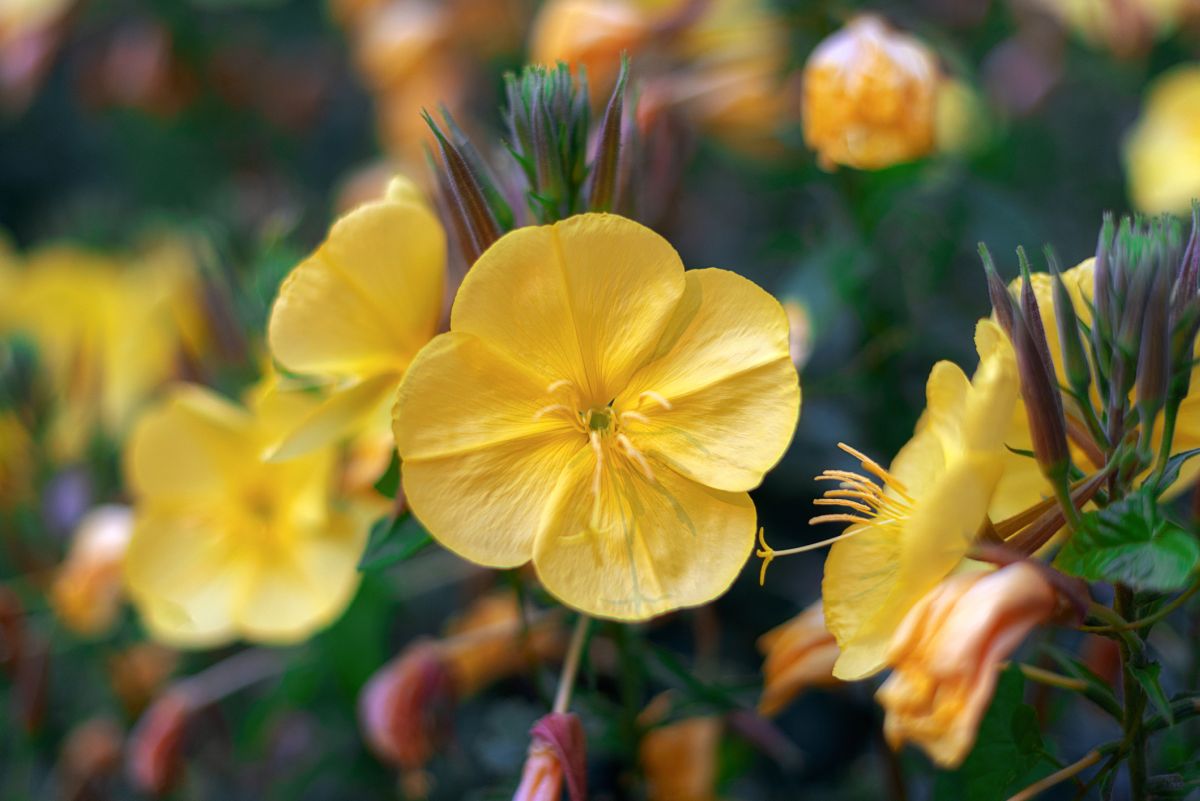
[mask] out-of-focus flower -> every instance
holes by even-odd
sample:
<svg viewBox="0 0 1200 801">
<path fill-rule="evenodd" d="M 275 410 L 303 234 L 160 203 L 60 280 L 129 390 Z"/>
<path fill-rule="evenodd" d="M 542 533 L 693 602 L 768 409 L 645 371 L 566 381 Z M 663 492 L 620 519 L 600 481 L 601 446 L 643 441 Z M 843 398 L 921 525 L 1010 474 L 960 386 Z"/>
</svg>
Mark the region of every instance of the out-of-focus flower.
<svg viewBox="0 0 1200 801">
<path fill-rule="evenodd" d="M 562 631 L 558 619 L 545 617 L 529 621 L 527 629 L 516 597 L 510 593 L 498 593 L 481 598 L 461 616 L 448 625 L 445 636 L 440 642 L 459 697 L 468 697 L 502 677 L 516 673 L 535 663 L 552 659 L 561 654 L 564 645 Z"/>
<path fill-rule="evenodd" d="M 1133 57 L 1147 52 L 1156 40 L 1163 38 L 1175 30 L 1189 9 L 1196 10 L 1195 0 L 1033 0 L 1033 4 L 1048 13 L 1090 45 L 1105 48 L 1119 57 Z"/>
<path fill-rule="evenodd" d="M 1200 64 L 1190 64 L 1176 68 L 1156 79 L 1148 89 L 1141 116 L 1131 132 L 1125 147 L 1125 160 L 1131 198 L 1136 207 L 1147 212 L 1181 212 L 1187 209 L 1192 199 L 1200 196 L 1200 113 Z"/>
<path fill-rule="evenodd" d="M 997 44 L 986 56 L 982 67 L 985 85 L 992 103 L 1010 116 L 1024 117 L 1036 112 L 1061 80 L 1063 71 L 1060 47 L 1035 31 L 1015 35 Z"/>
<path fill-rule="evenodd" d="M 61 41 L 63 21 L 76 0 L 0 0 L 0 107 L 9 111 L 22 111 L 32 98 L 47 72 Z"/>
<path fill-rule="evenodd" d="M 814 337 L 814 331 L 812 317 L 807 304 L 802 301 L 791 299 L 783 301 L 783 307 L 788 318 L 789 330 L 789 353 L 798 372 L 802 371 L 812 354 Z"/>
<path fill-rule="evenodd" d="M 287 369 L 302 375 L 322 388 L 322 402 L 271 446 L 268 457 L 279 462 L 353 436 L 386 436 L 391 403 L 402 375 L 419 349 L 434 335 L 442 311 L 447 243 L 441 225 L 410 182 L 396 178 L 383 199 L 362 206 L 334 223 L 325 242 L 286 277 L 270 315 L 268 335 L 272 355 Z M 288 382 L 281 382 L 275 389 L 287 395 Z"/>
<path fill-rule="evenodd" d="M 31 498 L 33 484 L 34 452 L 33 440 L 25 424 L 12 411 L 1 411 L 0 416 L 0 509 L 5 509 Z"/>
<path fill-rule="evenodd" d="M 161 117 L 170 117 L 182 110 L 195 94 L 196 82 L 176 57 L 170 32 L 164 25 L 153 20 L 138 19 L 125 22 L 107 39 L 87 55 L 79 80 L 86 101 L 96 107 L 132 108 Z"/>
<path fill-rule="evenodd" d="M 551 0 L 542 7 L 531 29 L 529 50 L 531 62 L 551 67 L 559 61 L 585 67 L 589 80 L 595 83 L 599 96 L 603 96 L 616 79 L 622 54 L 635 52 L 652 33 L 654 15 L 647 3 L 622 0 Z"/>
<path fill-rule="evenodd" d="M 927 406 L 910 441 L 902 448 L 888 470 L 852 450 L 875 480 L 842 471 L 827 471 L 828 479 L 842 482 L 842 488 L 828 493 L 825 504 L 847 506 L 847 512 L 814 518 L 813 522 L 842 521 L 852 523 L 828 552 L 822 587 L 825 621 L 841 650 L 833 674 L 844 681 L 865 677 L 883 669 L 889 641 L 909 609 L 962 562 L 986 516 L 1008 453 L 1004 437 L 1018 397 L 1018 379 L 1013 349 L 1003 331 L 991 320 L 980 320 L 974 340 L 981 360 L 972 381 L 951 362 L 939 362 L 932 370 L 927 383 Z"/>
<path fill-rule="evenodd" d="M 150 394 L 176 373 L 179 356 L 204 346 L 205 335 L 196 274 L 184 246 L 165 242 L 126 262 L 65 246 L 47 247 L 29 254 L 6 296 L 0 299 L 0 333 L 21 333 L 33 340 L 56 407 L 48 436 L 53 457 L 64 460 L 77 458 L 97 429 L 114 438 L 123 434 L 139 407 Z"/>
<path fill-rule="evenodd" d="M 531 730 L 531 743 L 523 770 L 520 784 L 512 801 L 559 801 L 565 784 L 569 801 L 586 801 L 586 742 L 582 726 L 577 716 L 563 713 L 551 713 L 538 720 Z"/>
<path fill-rule="evenodd" d="M 935 134 L 936 144 L 938 152 L 967 155 L 978 149 L 988 136 L 988 113 L 982 99 L 973 88 L 961 80 L 948 78 L 940 83 L 936 109 Z"/>
<path fill-rule="evenodd" d="M 893 749 L 911 740 L 923 748 L 942 767 L 957 767 L 969 753 L 975 741 L 979 723 L 992 698 L 1001 663 L 1013 652 L 1034 627 L 1046 621 L 1058 611 L 1059 596 L 1037 567 L 1018 561 L 991 573 L 968 573 L 950 577 L 919 601 L 906 616 L 888 648 L 887 659 L 894 671 L 876 695 L 886 711 L 885 734 Z"/>
<path fill-rule="evenodd" d="M 804 71 L 802 111 L 805 141 L 817 153 L 818 163 L 826 170 L 842 165 L 860 169 L 874 170 L 917 159 L 934 149 L 937 95 L 941 76 L 935 56 L 923 42 L 913 36 L 893 30 L 883 19 L 873 15 L 859 16 L 819 44 L 809 58 Z"/>
<path fill-rule="evenodd" d="M 331 506 L 335 455 L 329 448 L 280 464 L 263 463 L 260 453 L 288 427 L 312 412 L 312 399 L 263 395 L 250 412 L 199 386 L 179 386 L 140 419 L 126 448 L 126 475 L 135 497 L 136 524 L 124 567 L 131 598 L 152 634 L 167 645 L 204 648 L 240 638 L 273 643 L 299 642 L 340 615 L 359 584 L 357 565 L 365 540 L 366 522 L 355 509 Z"/>
<path fill-rule="evenodd" d="M 159 692 L 178 664 L 179 656 L 175 651 L 152 642 L 141 642 L 115 653 L 108 662 L 110 684 L 128 714 L 132 716 L 138 715 Z"/>
<path fill-rule="evenodd" d="M 455 300 L 450 331 L 433 340 L 413 361 L 397 395 L 395 428 L 405 492 L 413 511 L 441 543 L 472 562 L 510 568 L 532 560 L 544 587 L 567 604 L 596 616 L 633 621 L 711 600 L 726 590 L 750 553 L 756 514 L 748 493 L 784 453 L 795 425 L 801 395 L 788 349 L 786 316 L 777 301 L 745 278 L 718 268 L 685 272 L 676 251 L 653 231 L 616 215 L 582 214 L 549 226 L 521 228 L 499 239 L 471 268 Z"/>
<path fill-rule="evenodd" d="M 56 572 L 50 591 L 50 601 L 57 615 L 67 628 L 81 635 L 94 636 L 108 632 L 116 621 L 123 597 L 122 570 L 126 551 L 133 529 L 133 512 L 128 506 L 106 505 L 94 509 L 85 516 L 74 533 L 68 554 Z"/>
<path fill-rule="evenodd" d="M 121 764 L 124 735 L 115 722 L 106 718 L 91 718 L 73 727 L 63 743 L 58 766 L 59 797 L 71 801 L 102 797 L 95 795 L 97 784 L 117 772 Z"/>
<path fill-rule="evenodd" d="M 183 744 L 188 724 L 198 707 L 186 692 L 168 692 L 159 698 L 143 715 L 130 735 L 126 749 L 126 774 L 131 784 L 140 791 L 158 796 L 167 793 L 181 777 L 183 766 Z"/>
<path fill-rule="evenodd" d="M 758 641 L 758 648 L 766 657 L 763 667 L 764 689 L 758 707 L 760 714 L 768 717 L 777 714 L 806 688 L 836 685 L 838 681 L 833 675 L 833 667 L 839 655 L 836 639 L 826 629 L 821 601 L 817 601 L 796 617 L 764 634 Z"/>
<path fill-rule="evenodd" d="M 639 748 L 639 757 L 646 779 L 646 790 L 648 801 L 716 801 L 717 755 L 723 724 L 719 717 L 708 716 L 690 718 L 649 730 L 642 739 Z"/>
</svg>

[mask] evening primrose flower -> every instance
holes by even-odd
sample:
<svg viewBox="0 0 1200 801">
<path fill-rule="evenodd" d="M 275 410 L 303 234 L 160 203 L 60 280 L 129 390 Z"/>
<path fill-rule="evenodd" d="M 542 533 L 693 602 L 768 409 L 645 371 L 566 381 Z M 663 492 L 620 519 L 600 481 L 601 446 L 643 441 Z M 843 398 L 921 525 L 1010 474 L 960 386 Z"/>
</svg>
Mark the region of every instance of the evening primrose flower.
<svg viewBox="0 0 1200 801">
<path fill-rule="evenodd" d="M 323 401 L 268 448 L 269 459 L 285 460 L 363 432 L 387 432 L 391 402 L 402 375 L 419 349 L 435 334 L 442 306 L 445 277 L 446 243 L 442 227 L 413 184 L 405 179 L 394 179 L 383 199 L 366 204 L 336 221 L 322 245 L 290 273 L 279 290 L 268 324 L 268 340 L 272 356 L 286 369 L 321 387 Z M 305 382 L 283 381 L 277 390 L 285 392 L 290 385 L 302 388 Z"/>
<path fill-rule="evenodd" d="M 1200 116 L 1195 112 L 1200 105 L 1200 64 L 1194 63 L 1178 67 L 1159 77 L 1152 83 L 1147 93 L 1143 110 L 1125 145 L 1125 161 L 1131 199 L 1137 208 L 1147 212 L 1181 212 L 1187 209 L 1191 200 L 1200 195 Z"/>
<path fill-rule="evenodd" d="M 249 411 L 202 387 L 178 386 L 138 421 L 126 449 L 126 475 L 136 499 L 136 523 L 125 561 L 125 579 L 133 601 L 153 637 L 166 644 L 181 647 L 210 647 L 241 638 L 269 643 L 296 643 L 336 618 L 350 601 L 359 581 L 357 567 L 367 528 L 353 511 L 334 508 L 329 503 L 335 460 L 329 448 L 282 464 L 263 463 L 259 455 L 283 426 L 311 412 L 309 399 L 268 396 Z"/>
<path fill-rule="evenodd" d="M 922 157 L 934 150 L 937 97 L 941 78 L 936 58 L 926 45 L 914 37 L 891 29 L 883 19 L 873 15 L 861 15 L 819 44 L 809 58 L 804 71 L 802 112 L 805 142 L 817 153 L 818 164 L 829 171 L 839 165 L 868 170 L 877 170 Z"/>
<path fill-rule="evenodd" d="M 981 363 L 971 381 L 954 363 L 940 362 L 933 367 L 927 383 L 927 406 L 912 437 L 887 469 L 847 446 L 841 446 L 859 460 L 870 477 L 848 471 L 828 470 L 819 478 L 840 482 L 840 488 L 829 491 L 819 504 L 844 507 L 845 511 L 814 518 L 813 522 L 847 522 L 852 525 L 834 540 L 826 561 L 822 587 L 825 621 L 841 651 L 832 673 L 839 679 L 850 680 L 867 677 L 885 667 L 888 642 L 909 609 L 963 561 L 984 521 L 1007 455 L 1004 437 L 1017 400 L 1018 380 L 1013 349 L 1002 330 L 990 320 L 978 322 L 975 339 Z M 769 561 L 776 554 L 767 547 L 762 554 Z"/>
<path fill-rule="evenodd" d="M 754 539 L 755 510 L 748 493 L 786 450 L 798 413 L 801 392 L 789 355 L 787 318 L 776 300 L 735 273 L 714 269 L 686 271 L 672 246 L 652 231 L 617 215 L 583 214 L 548 226 L 521 228 L 498 240 L 471 268 L 454 302 L 450 332 L 436 338 L 413 360 L 397 395 L 394 428 L 407 498 L 416 516 L 443 545 L 471 561 L 502 569 L 532 561 L 544 587 L 565 603 L 594 616 L 633 621 L 709 601 L 727 589 L 748 556 Z"/>
<path fill-rule="evenodd" d="M 950 577 L 913 606 L 889 644 L 887 660 L 895 668 L 876 696 L 886 712 L 884 727 L 888 743 L 895 749 L 909 739 L 919 745 L 942 767 L 956 768 L 972 749 L 981 720 L 990 703 L 1002 661 L 1012 653 L 1033 628 L 1051 618 L 1059 608 L 1058 595 L 1039 569 L 1028 563 L 1017 562 L 990 573 L 966 573 Z"/>
</svg>

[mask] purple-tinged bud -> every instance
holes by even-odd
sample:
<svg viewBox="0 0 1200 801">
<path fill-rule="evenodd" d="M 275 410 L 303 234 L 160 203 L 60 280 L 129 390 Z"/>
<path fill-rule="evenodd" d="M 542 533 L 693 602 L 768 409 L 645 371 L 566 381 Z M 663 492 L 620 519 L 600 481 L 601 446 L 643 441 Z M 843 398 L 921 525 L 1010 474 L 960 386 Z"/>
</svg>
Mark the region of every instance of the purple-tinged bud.
<svg viewBox="0 0 1200 801">
<path fill-rule="evenodd" d="M 1091 372 L 1081 333 L 1081 326 L 1071 298 L 1062 279 L 1058 259 L 1052 248 L 1047 247 L 1045 253 L 1052 277 L 1053 303 L 1065 375 L 1072 392 L 1081 403 L 1087 402 L 1087 392 L 1091 382 Z"/>
<path fill-rule="evenodd" d="M 582 726 L 577 716 L 569 713 L 551 713 L 538 720 L 530 730 L 531 742 L 520 785 L 512 801 L 557 801 L 565 784 L 569 801 L 587 801 L 586 771 L 586 741 Z"/>
<path fill-rule="evenodd" d="M 1018 250 L 1023 276 L 1019 310 L 1014 310 L 1013 343 L 1034 452 L 1041 469 L 1051 483 L 1066 482 L 1070 459 L 1066 436 L 1066 426 L 1060 390 L 1055 379 L 1039 308 L 1032 286 L 1027 260 L 1023 250 Z"/>
<path fill-rule="evenodd" d="M 1171 306 L 1171 323 L 1173 328 L 1182 316 L 1185 308 L 1200 294 L 1200 201 L 1193 201 L 1190 238 L 1184 250 L 1177 278 L 1172 289 Z"/>
<path fill-rule="evenodd" d="M 1155 272 L 1145 306 L 1136 374 L 1137 400 L 1141 415 L 1141 424 L 1146 432 L 1152 429 L 1154 420 L 1165 402 L 1170 374 L 1170 285 L 1173 280 L 1163 264 Z"/>
<path fill-rule="evenodd" d="M 994 314 L 998 322 L 1011 340 L 1013 337 L 1014 313 L 1014 306 L 1012 297 L 1007 287 L 997 272 L 993 258 L 985 244 L 980 243 L 978 247 L 985 271 L 989 296 Z"/>
<path fill-rule="evenodd" d="M 426 111 L 424 118 L 434 134 L 441 154 L 444 180 L 441 184 L 449 189 L 449 206 L 457 229 L 465 233 L 463 251 L 468 264 L 473 264 L 484 251 L 500 237 L 501 232 L 497 220 L 488 204 L 485 193 L 479 179 L 462 152 L 442 131 Z"/>
<path fill-rule="evenodd" d="M 1112 252 L 1115 234 L 1115 225 L 1112 213 L 1105 213 L 1098 238 L 1094 263 L 1093 278 L 1093 318 L 1091 331 L 1092 351 L 1096 361 L 1099 382 L 1103 384 L 1111 374 L 1110 345 L 1113 329 L 1114 304 L 1112 281 Z"/>
<path fill-rule="evenodd" d="M 622 140 L 625 92 L 628 76 L 628 59 L 623 59 L 616 84 L 611 95 L 602 120 L 589 175 L 588 202 L 590 211 L 611 211 L 616 195 Z"/>
</svg>

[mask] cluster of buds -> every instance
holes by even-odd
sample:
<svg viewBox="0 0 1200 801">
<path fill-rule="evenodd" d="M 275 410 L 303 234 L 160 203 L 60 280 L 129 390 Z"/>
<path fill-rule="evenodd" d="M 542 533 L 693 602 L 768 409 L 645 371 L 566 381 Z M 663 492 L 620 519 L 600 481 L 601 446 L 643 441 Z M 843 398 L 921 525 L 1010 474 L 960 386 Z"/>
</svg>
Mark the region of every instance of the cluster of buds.
<svg viewBox="0 0 1200 801">
<path fill-rule="evenodd" d="M 1079 499 L 1069 503 L 1073 445 L 1080 458 L 1123 485 L 1158 461 L 1159 477 L 1170 453 L 1176 415 L 1190 388 L 1194 345 L 1200 321 L 1200 205 L 1194 207 L 1191 236 L 1185 246 L 1179 222 L 1173 218 L 1104 220 L 1092 269 L 1092 282 L 1068 287 L 1052 250 L 1046 249 L 1057 353 L 1052 351 L 1027 257 L 1018 249 L 1023 279 L 1016 299 L 999 277 L 987 248 L 981 247 L 994 313 L 1011 338 L 1016 354 L 1034 455 L 1064 506 L 1078 506 Z M 1153 438 L 1161 414 L 1163 434 L 1157 444 Z"/>
<path fill-rule="evenodd" d="M 505 232 L 526 225 L 551 223 L 578 213 L 593 211 L 615 211 L 632 216 L 637 200 L 632 192 L 635 132 L 625 106 L 628 65 L 624 62 L 598 124 L 593 127 L 586 75 L 576 75 L 561 62 L 556 68 L 528 67 L 519 75 L 506 75 L 505 144 L 509 159 L 494 170 L 444 110 L 442 125 L 427 114 L 426 119 L 435 136 L 441 162 L 435 166 L 444 209 L 468 266 Z"/>
</svg>

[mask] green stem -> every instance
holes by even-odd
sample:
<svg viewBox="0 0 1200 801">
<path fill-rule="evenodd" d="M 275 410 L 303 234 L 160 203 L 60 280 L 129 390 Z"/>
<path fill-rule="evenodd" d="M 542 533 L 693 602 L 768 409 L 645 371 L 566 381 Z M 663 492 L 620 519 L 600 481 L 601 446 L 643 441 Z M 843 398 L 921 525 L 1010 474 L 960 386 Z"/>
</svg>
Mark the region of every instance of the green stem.
<svg viewBox="0 0 1200 801">
<path fill-rule="evenodd" d="M 580 614 L 570 642 L 564 663 L 552 711 L 559 714 L 565 713 L 569 707 L 582 652 L 590 626 L 591 620 L 587 615 Z"/>
<path fill-rule="evenodd" d="M 1197 581 L 1183 593 L 1157 611 L 1136 621 L 1126 621 L 1099 626 L 1085 625 L 1077 627 L 1082 631 L 1105 634 L 1109 633 L 1128 632 L 1149 626 L 1163 619 L 1186 603 L 1200 588 L 1200 581 Z"/>
<path fill-rule="evenodd" d="M 1146 756 L 1146 733 L 1142 723 L 1147 703 L 1146 694 L 1134 673 L 1134 668 L 1139 666 L 1144 657 L 1140 649 L 1133 648 L 1127 639 L 1121 639 L 1123 686 L 1125 712 L 1123 724 L 1125 735 L 1123 746 L 1127 753 L 1131 798 L 1135 801 L 1145 801 L 1147 773 Z M 1114 606 L 1117 614 L 1128 620 L 1134 612 L 1134 594 L 1130 588 L 1118 585 L 1116 589 Z"/>
<path fill-rule="evenodd" d="M 1173 398 L 1168 401 L 1164 414 L 1164 422 L 1163 433 L 1158 452 L 1157 463 L 1150 486 L 1157 487 L 1166 470 L 1170 455 L 1175 431 L 1180 403 Z"/>
</svg>

